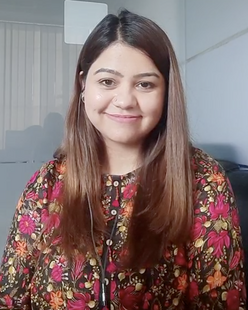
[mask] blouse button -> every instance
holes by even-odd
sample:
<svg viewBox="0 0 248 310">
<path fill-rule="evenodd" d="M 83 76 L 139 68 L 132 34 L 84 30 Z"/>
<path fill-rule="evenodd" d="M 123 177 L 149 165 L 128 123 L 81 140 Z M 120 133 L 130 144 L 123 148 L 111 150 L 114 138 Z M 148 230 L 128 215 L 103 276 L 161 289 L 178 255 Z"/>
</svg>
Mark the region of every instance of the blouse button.
<svg viewBox="0 0 248 310">
<path fill-rule="evenodd" d="M 113 185 L 116 187 L 120 184 L 119 183 L 118 181 L 114 181 Z"/>
<path fill-rule="evenodd" d="M 111 213 L 114 217 L 117 213 L 117 211 L 113 209 L 111 212 Z"/>
<path fill-rule="evenodd" d="M 107 246 L 111 246 L 113 242 L 111 241 L 113 240 L 110 239 L 106 240 L 106 242 Z"/>
</svg>

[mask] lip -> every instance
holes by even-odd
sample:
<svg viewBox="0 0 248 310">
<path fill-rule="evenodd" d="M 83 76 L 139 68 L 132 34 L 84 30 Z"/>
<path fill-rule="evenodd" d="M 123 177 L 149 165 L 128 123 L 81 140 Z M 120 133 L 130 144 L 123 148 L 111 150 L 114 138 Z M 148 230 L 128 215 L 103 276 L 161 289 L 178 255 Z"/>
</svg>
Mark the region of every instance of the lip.
<svg viewBox="0 0 248 310">
<path fill-rule="evenodd" d="M 139 117 L 141 116 L 133 115 L 129 115 L 113 114 L 105 113 L 107 117 L 108 117 L 113 120 L 119 122 L 128 123 L 136 121 L 141 118 Z"/>
</svg>

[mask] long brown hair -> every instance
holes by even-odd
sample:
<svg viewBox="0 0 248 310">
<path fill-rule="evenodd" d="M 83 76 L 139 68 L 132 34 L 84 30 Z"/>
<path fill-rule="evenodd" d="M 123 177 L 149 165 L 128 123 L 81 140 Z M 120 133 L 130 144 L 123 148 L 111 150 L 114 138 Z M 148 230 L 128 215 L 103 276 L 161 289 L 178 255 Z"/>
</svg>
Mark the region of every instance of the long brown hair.
<svg viewBox="0 0 248 310">
<path fill-rule="evenodd" d="M 130 223 L 127 243 L 128 255 L 126 266 L 133 267 L 140 267 L 157 263 L 161 257 L 164 249 L 170 243 L 180 243 L 186 241 L 189 236 L 193 215 L 191 153 L 184 95 L 179 69 L 176 57 L 169 39 L 162 29 L 149 19 L 124 10 L 117 16 L 110 14 L 105 17 L 92 32 L 85 43 L 80 54 L 76 70 L 74 92 L 67 117 L 64 143 L 59 152 L 66 157 L 66 169 L 62 199 L 63 207 L 61 217 L 60 233 L 62 238 L 62 246 L 69 257 L 76 251 L 83 253 L 94 250 L 90 234 L 90 220 L 88 202 L 92 205 L 95 241 L 99 239 L 105 228 L 105 223 L 101 203 L 101 165 L 106 155 L 105 146 L 100 133 L 96 130 L 87 117 L 80 96 L 82 90 L 79 75 L 82 70 L 86 79 L 90 67 L 100 54 L 114 42 L 118 41 L 143 51 L 151 58 L 163 76 L 166 84 L 166 93 L 163 114 L 159 123 L 146 139 L 143 150 L 145 160 L 139 172 L 137 191 Z"/>
</svg>

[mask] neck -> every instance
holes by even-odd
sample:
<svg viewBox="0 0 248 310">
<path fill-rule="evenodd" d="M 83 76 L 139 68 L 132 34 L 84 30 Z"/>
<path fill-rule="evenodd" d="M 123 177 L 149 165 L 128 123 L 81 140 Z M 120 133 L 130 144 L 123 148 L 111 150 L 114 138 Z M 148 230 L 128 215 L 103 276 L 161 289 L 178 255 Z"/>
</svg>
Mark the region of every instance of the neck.
<svg viewBox="0 0 248 310">
<path fill-rule="evenodd" d="M 123 145 L 114 145 L 106 144 L 107 160 L 104 166 L 103 167 L 103 173 L 108 173 L 114 175 L 121 175 L 126 174 L 140 167 L 141 163 L 141 156 L 140 147 L 135 146 L 135 147 Z"/>
</svg>

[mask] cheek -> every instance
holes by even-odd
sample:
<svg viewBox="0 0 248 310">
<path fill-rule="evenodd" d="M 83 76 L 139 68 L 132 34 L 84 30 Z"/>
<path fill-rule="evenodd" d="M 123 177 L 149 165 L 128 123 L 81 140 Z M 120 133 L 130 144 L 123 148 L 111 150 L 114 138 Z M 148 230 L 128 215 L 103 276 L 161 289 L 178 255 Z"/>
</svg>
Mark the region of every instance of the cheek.
<svg viewBox="0 0 248 310">
<path fill-rule="evenodd" d="M 163 112 L 164 102 L 163 100 L 149 100 L 151 101 L 147 102 L 146 103 L 143 107 L 143 113 L 148 117 L 151 119 L 154 119 L 154 121 L 159 120 L 160 120 L 161 117 Z"/>
<path fill-rule="evenodd" d="M 101 111 L 105 109 L 111 101 L 112 100 L 110 94 L 107 94 L 98 90 L 99 91 L 86 91 L 85 94 L 85 107 L 86 111 Z"/>
</svg>

